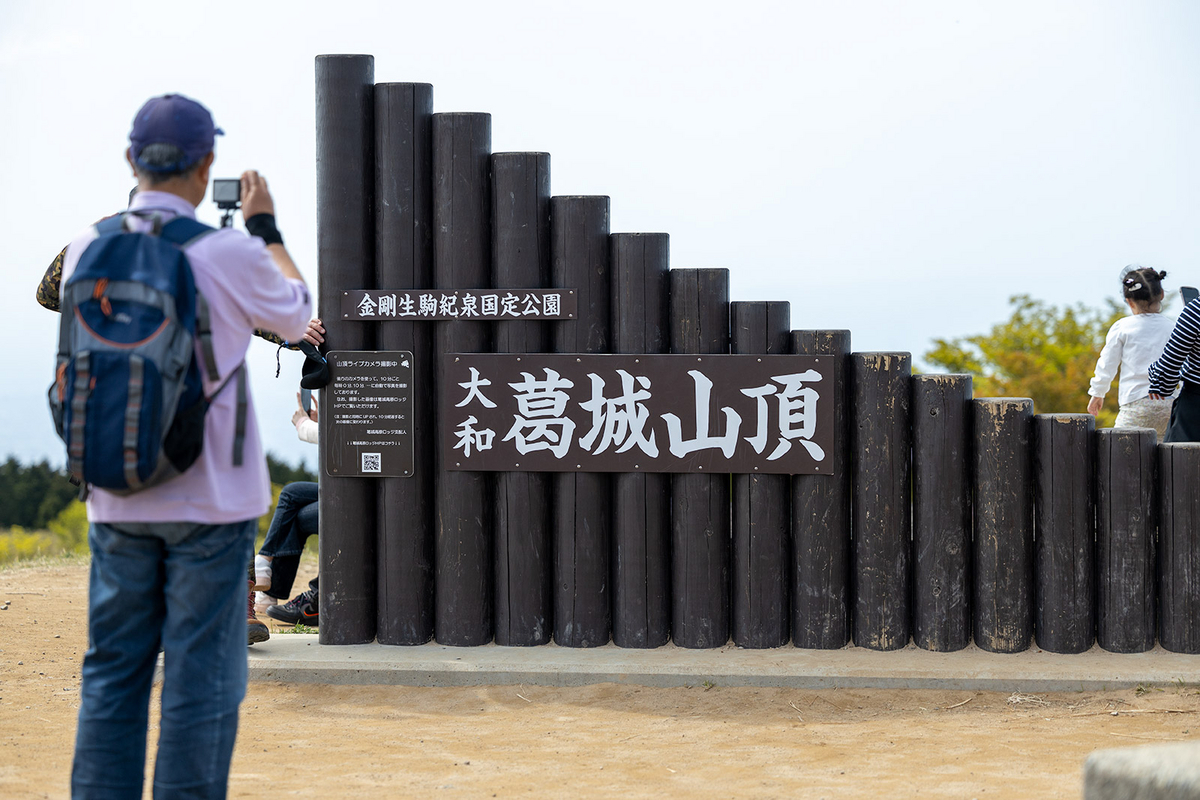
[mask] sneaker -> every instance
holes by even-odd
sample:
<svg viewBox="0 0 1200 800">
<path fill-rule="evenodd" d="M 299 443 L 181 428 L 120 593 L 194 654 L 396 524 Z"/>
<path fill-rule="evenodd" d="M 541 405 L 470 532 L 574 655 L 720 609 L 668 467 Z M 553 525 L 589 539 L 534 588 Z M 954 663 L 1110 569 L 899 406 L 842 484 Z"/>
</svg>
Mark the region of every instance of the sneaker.
<svg viewBox="0 0 1200 800">
<path fill-rule="evenodd" d="M 318 589 L 309 589 L 284 604 L 269 606 L 266 611 L 268 617 L 290 624 L 302 624 L 312 627 L 318 627 Z"/>
<path fill-rule="evenodd" d="M 272 596 L 262 591 L 255 591 L 254 609 L 256 613 L 264 613 L 268 607 L 279 604 L 281 600 Z"/>
<path fill-rule="evenodd" d="M 254 606 L 255 594 L 253 587 L 255 582 L 251 579 L 248 579 L 248 645 L 266 641 L 270 638 L 269 630 L 265 624 L 257 619 Z"/>
<path fill-rule="evenodd" d="M 261 555 L 256 555 L 254 559 L 254 570 L 255 578 L 253 588 L 261 592 L 270 589 L 272 576 L 271 562 L 265 557 Z"/>
</svg>

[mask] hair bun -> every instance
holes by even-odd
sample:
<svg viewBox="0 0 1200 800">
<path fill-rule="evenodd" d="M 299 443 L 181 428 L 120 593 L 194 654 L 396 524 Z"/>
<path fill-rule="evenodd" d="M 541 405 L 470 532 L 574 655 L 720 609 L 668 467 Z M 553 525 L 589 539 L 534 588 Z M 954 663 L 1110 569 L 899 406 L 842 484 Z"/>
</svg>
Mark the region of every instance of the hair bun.
<svg viewBox="0 0 1200 800">
<path fill-rule="evenodd" d="M 1160 281 L 1166 278 L 1167 276 L 1167 272 L 1165 271 L 1162 271 L 1158 272 L 1158 277 Z"/>
</svg>

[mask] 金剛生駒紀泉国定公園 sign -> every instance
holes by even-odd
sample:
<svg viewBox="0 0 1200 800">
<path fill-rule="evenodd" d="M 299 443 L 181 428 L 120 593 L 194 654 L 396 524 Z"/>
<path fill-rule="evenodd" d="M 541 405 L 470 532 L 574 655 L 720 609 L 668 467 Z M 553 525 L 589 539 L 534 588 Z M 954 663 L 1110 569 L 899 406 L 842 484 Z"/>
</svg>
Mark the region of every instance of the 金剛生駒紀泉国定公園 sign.
<svg viewBox="0 0 1200 800">
<path fill-rule="evenodd" d="M 341 310 L 343 319 L 363 321 L 408 320 L 453 320 L 457 319 L 481 321 L 502 320 L 567 320 L 576 318 L 577 297 L 573 289 L 412 290 L 387 289 L 359 290 L 342 292 Z"/>
<path fill-rule="evenodd" d="M 446 354 L 439 389 L 443 466 L 453 470 L 509 471 L 675 472 L 831 474 L 833 443 L 833 356 L 514 354 Z"/>
</svg>

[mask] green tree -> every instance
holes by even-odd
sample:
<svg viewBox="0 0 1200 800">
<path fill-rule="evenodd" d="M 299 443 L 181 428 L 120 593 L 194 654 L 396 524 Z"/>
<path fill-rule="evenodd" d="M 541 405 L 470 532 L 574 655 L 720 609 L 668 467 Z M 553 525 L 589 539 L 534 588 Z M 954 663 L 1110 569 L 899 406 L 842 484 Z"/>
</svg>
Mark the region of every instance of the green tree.
<svg viewBox="0 0 1200 800">
<path fill-rule="evenodd" d="M 1126 313 L 1124 307 L 1111 300 L 1100 310 L 1082 304 L 1060 307 L 1049 305 L 1023 294 L 1009 298 L 1013 311 L 1009 319 L 992 327 L 989 333 L 951 339 L 935 339 L 933 348 L 924 354 L 925 361 L 952 373 L 970 373 L 973 377 L 974 394 L 978 397 L 1030 397 L 1037 413 L 1085 413 L 1088 401 L 1088 387 L 1109 327 Z M 1116 412 L 1115 391 L 1110 389 L 1106 404 L 1097 421 L 1099 426 L 1112 426 Z"/>
<path fill-rule="evenodd" d="M 0 467 L 0 527 L 20 526 L 32 530 L 42 529 L 64 509 L 78 493 L 78 489 L 70 483 L 65 472 L 51 468 L 47 461 L 23 467 L 14 457 L 10 456 Z"/>
<path fill-rule="evenodd" d="M 302 460 L 298 460 L 295 468 L 270 453 L 267 453 L 266 457 L 271 484 L 284 484 L 299 481 L 317 482 L 317 476 L 307 468 Z"/>
</svg>

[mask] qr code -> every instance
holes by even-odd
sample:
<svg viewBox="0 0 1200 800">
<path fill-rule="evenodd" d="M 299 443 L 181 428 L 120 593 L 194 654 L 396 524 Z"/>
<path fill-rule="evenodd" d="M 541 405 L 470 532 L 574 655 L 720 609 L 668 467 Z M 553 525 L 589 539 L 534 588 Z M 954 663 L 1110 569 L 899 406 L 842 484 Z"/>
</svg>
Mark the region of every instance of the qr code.
<svg viewBox="0 0 1200 800">
<path fill-rule="evenodd" d="M 382 470 L 380 453 L 361 453 L 361 471 L 364 473 L 380 473 Z"/>
</svg>

